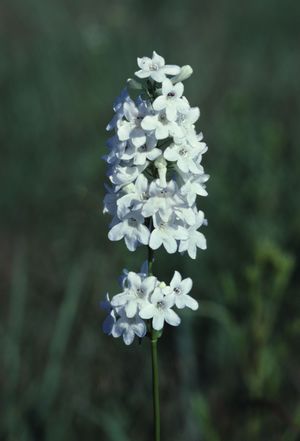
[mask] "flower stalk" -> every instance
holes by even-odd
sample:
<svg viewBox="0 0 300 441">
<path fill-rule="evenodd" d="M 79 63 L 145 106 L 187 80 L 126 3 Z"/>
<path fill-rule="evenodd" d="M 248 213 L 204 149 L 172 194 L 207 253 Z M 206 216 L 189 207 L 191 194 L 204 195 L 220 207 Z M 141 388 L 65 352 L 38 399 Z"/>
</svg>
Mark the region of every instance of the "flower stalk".
<svg viewBox="0 0 300 441">
<path fill-rule="evenodd" d="M 106 188 L 103 212 L 112 216 L 108 238 L 112 241 L 119 241 L 123 239 L 129 251 L 134 251 L 141 245 L 147 245 L 148 257 L 138 273 L 125 269 L 120 279 L 121 291 L 110 299 L 109 293 L 101 304 L 108 314 L 103 324 L 103 331 L 115 338 L 122 337 L 125 345 L 131 345 L 137 336 L 139 340 L 146 336 L 150 337 L 151 347 L 154 430 L 154 441 L 160 441 L 160 416 L 158 354 L 158 341 L 165 325 L 178 326 L 181 320 L 176 310 L 188 308 L 194 311 L 199 307 L 197 301 L 189 295 L 192 288 L 192 278 L 183 278 L 177 270 L 168 284 L 159 280 L 153 273 L 154 251 L 163 246 L 168 253 L 186 253 L 195 260 L 198 249 L 206 250 L 206 238 L 199 229 L 207 224 L 203 211 L 197 208 L 197 196 L 207 196 L 206 183 L 209 177 L 202 166 L 202 156 L 208 150 L 202 132 L 197 133 L 195 125 L 200 116 L 199 107 L 191 107 L 184 93 L 183 83 L 193 72 L 191 66 L 165 65 L 165 60 L 154 51 L 152 57 L 137 58 L 139 69 L 135 74 L 138 80 L 128 80 L 128 87 L 142 92 L 134 100 L 126 87 L 114 103 L 114 116 L 106 128 L 114 134 L 107 140 L 108 153 L 104 158 L 107 164 L 107 173 L 110 183 Z"/>
<path fill-rule="evenodd" d="M 158 361 L 158 356 L 157 345 L 158 341 L 157 332 L 152 328 L 151 341 L 151 346 L 152 368 L 152 385 L 153 405 L 154 427 L 154 441 L 160 441 L 160 409 L 159 388 L 159 384 Z"/>
</svg>

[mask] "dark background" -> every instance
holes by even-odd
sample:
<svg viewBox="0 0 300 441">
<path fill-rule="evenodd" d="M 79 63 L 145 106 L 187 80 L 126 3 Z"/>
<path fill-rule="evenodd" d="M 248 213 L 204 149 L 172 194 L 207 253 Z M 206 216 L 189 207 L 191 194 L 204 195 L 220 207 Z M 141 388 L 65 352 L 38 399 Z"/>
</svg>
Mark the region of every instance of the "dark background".
<svg viewBox="0 0 300 441">
<path fill-rule="evenodd" d="M 194 280 L 193 294 L 201 304 L 197 313 L 184 312 L 182 324 L 178 329 L 166 328 L 159 345 L 160 358 L 163 440 L 183 441 L 296 441 L 300 439 L 300 311 L 299 288 L 300 214 L 299 83 L 300 2 L 295 1 L 262 0 L 248 1 L 226 0 L 186 1 L 97 0 L 6 0 L 0 4 L 0 104 L 1 178 L 0 271 L 1 275 L 0 332 L 1 353 L 0 376 L 1 397 L 0 441 L 55 441 L 66 440 L 150 441 L 152 412 L 151 393 L 150 348 L 147 340 L 129 347 L 102 334 L 101 325 L 105 314 L 97 307 L 107 289 L 112 295 L 118 292 L 117 278 L 124 267 L 137 271 L 146 256 L 145 247 L 131 254 L 122 242 L 112 243 L 107 238 L 109 217 L 102 215 L 103 184 L 105 179 L 105 164 L 100 160 L 105 151 L 106 125 L 112 115 L 112 102 L 136 69 L 136 56 L 150 55 L 154 49 L 170 63 L 192 65 L 195 74 L 186 83 L 186 94 L 192 105 L 199 105 L 202 113 L 197 128 L 203 131 L 209 149 L 204 159 L 205 170 L 212 176 L 208 185 L 209 197 L 200 199 L 199 205 L 206 213 L 210 225 L 205 229 L 209 250 L 199 253 L 196 262 L 184 256 L 158 252 L 154 272 L 160 279 L 169 281 L 175 268 Z"/>
</svg>

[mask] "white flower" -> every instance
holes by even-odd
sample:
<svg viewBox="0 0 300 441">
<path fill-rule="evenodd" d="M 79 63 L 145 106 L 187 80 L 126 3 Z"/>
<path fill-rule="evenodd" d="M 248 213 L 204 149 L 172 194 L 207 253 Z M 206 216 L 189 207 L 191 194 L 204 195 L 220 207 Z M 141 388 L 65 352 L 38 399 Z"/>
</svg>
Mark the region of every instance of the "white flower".
<svg viewBox="0 0 300 441">
<path fill-rule="evenodd" d="M 123 186 L 135 181 L 142 171 L 147 167 L 147 162 L 143 165 L 139 165 L 127 164 L 120 163 L 115 165 L 110 168 L 108 172 L 108 176 L 111 182 L 116 186 L 116 190 L 118 190 Z"/>
<path fill-rule="evenodd" d="M 176 240 L 182 240 L 187 239 L 187 231 L 175 221 L 175 216 L 170 217 L 170 219 L 165 223 L 157 213 L 153 217 L 154 230 L 151 233 L 149 243 L 150 248 L 157 250 L 162 244 L 168 253 L 172 254 L 176 252 L 177 248 L 177 244 Z"/>
<path fill-rule="evenodd" d="M 135 72 L 135 75 L 140 78 L 146 78 L 150 77 L 157 82 L 162 82 L 166 79 L 166 75 L 177 75 L 180 71 L 180 67 L 175 65 L 165 65 L 165 61 L 163 57 L 159 56 L 154 50 L 153 52 L 152 59 L 148 57 L 144 57 L 136 59 L 139 67 L 141 67 L 139 71 Z"/>
<path fill-rule="evenodd" d="M 181 99 L 184 89 L 184 85 L 180 82 L 174 85 L 172 83 L 169 79 L 165 79 L 162 84 L 162 95 L 158 96 L 154 101 L 152 105 L 154 110 L 159 111 L 165 110 L 167 119 L 171 121 L 175 121 L 179 112 L 183 112 L 188 109 L 189 106 L 186 100 Z"/>
<path fill-rule="evenodd" d="M 138 315 L 132 318 L 128 318 L 123 312 L 120 312 L 120 316 L 117 320 L 113 327 L 111 335 L 116 338 L 120 337 L 122 335 L 124 343 L 129 346 L 133 341 L 136 334 L 139 338 L 143 338 L 146 334 L 147 330 L 145 323 Z"/>
<path fill-rule="evenodd" d="M 181 128 L 183 128 L 186 130 L 190 130 L 191 126 L 193 128 L 196 121 L 199 119 L 200 115 L 200 109 L 197 107 L 187 107 L 186 109 L 178 114 L 177 121 Z M 187 104 L 188 106 L 188 101 Z"/>
<path fill-rule="evenodd" d="M 157 140 L 160 140 L 168 138 L 170 136 L 180 137 L 183 136 L 183 132 L 178 123 L 174 121 L 170 121 L 167 119 L 165 111 L 161 111 L 163 112 L 158 112 L 154 115 L 149 115 L 144 118 L 141 123 L 142 128 L 147 131 L 154 131 L 155 136 Z"/>
<path fill-rule="evenodd" d="M 175 271 L 172 279 L 170 285 L 175 296 L 175 304 L 177 308 L 182 309 L 187 306 L 189 308 L 193 310 L 198 310 L 198 302 L 190 296 L 188 294 L 192 288 L 192 278 L 187 278 L 183 280 L 179 272 Z"/>
<path fill-rule="evenodd" d="M 187 238 L 180 241 L 179 252 L 187 251 L 189 255 L 192 259 L 196 258 L 197 251 L 197 247 L 203 250 L 207 248 L 205 236 L 201 233 L 196 230 L 203 225 L 204 221 L 204 213 L 201 211 L 199 211 L 196 216 L 196 221 L 194 225 L 189 227 L 188 232 Z"/>
<path fill-rule="evenodd" d="M 120 141 L 124 141 L 131 140 L 131 141 L 135 147 L 140 147 L 146 143 L 146 137 L 144 129 L 143 130 L 141 126 L 141 122 L 148 112 L 146 104 L 143 101 L 138 108 L 132 100 L 124 103 L 124 115 L 126 119 L 119 120 L 117 132 Z"/>
<path fill-rule="evenodd" d="M 149 199 L 145 203 L 142 210 L 143 217 L 153 216 L 157 211 L 160 215 L 163 221 L 168 221 L 168 220 L 172 213 L 172 208 L 178 199 L 178 189 L 177 185 L 175 181 L 170 181 L 164 186 L 162 186 L 160 180 L 156 180 L 150 183 L 149 190 Z"/>
<path fill-rule="evenodd" d="M 146 177 L 143 174 L 139 175 L 134 184 L 132 183 L 122 188 L 124 195 L 119 197 L 116 204 L 118 208 L 117 209 L 117 213 L 119 218 L 121 218 L 132 211 L 138 211 L 142 209 L 143 205 L 149 196 L 148 189 L 148 182 Z"/>
<path fill-rule="evenodd" d="M 108 238 L 112 241 L 116 241 L 120 240 L 124 238 L 127 248 L 131 251 L 135 251 L 139 243 L 146 245 L 148 244 L 149 240 L 150 233 L 147 227 L 143 224 L 144 220 L 143 216 L 137 212 L 130 212 L 121 219 L 119 223 L 117 218 L 113 223 L 118 222 L 111 229 L 108 234 Z"/>
<path fill-rule="evenodd" d="M 209 179 L 209 175 L 202 173 L 204 174 L 196 175 L 191 175 L 187 174 L 186 177 L 186 181 L 182 187 L 181 187 L 180 191 L 183 196 L 186 197 L 188 202 L 190 206 L 195 203 L 196 195 L 203 196 L 207 196 L 207 190 L 206 192 L 205 182 Z"/>
<path fill-rule="evenodd" d="M 162 329 L 165 321 L 169 324 L 173 326 L 178 326 L 181 320 L 175 312 L 171 309 L 174 304 L 174 294 L 171 294 L 171 289 L 168 287 L 162 288 L 158 287 L 155 290 L 150 299 L 151 303 L 140 310 L 139 314 L 141 318 L 146 319 L 152 319 L 152 325 L 154 329 L 158 331 Z"/>
<path fill-rule="evenodd" d="M 191 172 L 192 173 L 201 173 L 197 163 L 199 155 L 203 152 L 203 147 L 200 142 L 198 145 L 193 146 L 187 142 L 183 139 L 180 143 L 174 143 L 169 146 L 164 152 L 164 156 L 167 160 L 172 162 L 176 162 L 178 167 L 182 172 L 187 173 Z"/>
<path fill-rule="evenodd" d="M 157 283 L 157 277 L 151 276 L 144 278 L 137 274 L 133 272 L 129 272 L 127 276 L 127 280 L 128 286 L 125 291 L 121 293 L 114 296 L 111 302 L 113 307 L 123 306 L 126 314 L 128 318 L 134 317 L 137 313 L 139 308 L 147 304 L 149 300 L 149 296 L 153 293 Z"/>
</svg>

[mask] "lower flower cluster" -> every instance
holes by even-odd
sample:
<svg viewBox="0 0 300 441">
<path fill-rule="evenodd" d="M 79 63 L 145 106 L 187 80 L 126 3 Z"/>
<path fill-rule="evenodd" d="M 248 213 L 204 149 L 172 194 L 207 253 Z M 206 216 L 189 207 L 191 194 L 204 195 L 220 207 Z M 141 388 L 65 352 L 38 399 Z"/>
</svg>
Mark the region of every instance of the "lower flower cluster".
<svg viewBox="0 0 300 441">
<path fill-rule="evenodd" d="M 160 331 L 163 329 L 165 322 L 173 326 L 178 326 L 181 320 L 173 308 L 182 309 L 187 307 L 193 310 L 199 309 L 197 301 L 188 294 L 192 288 L 192 278 L 187 278 L 183 279 L 179 272 L 175 271 L 172 279 L 169 285 L 159 281 L 156 277 L 147 274 L 144 266 L 139 273 L 125 271 L 121 278 L 121 282 L 122 292 L 113 296 L 111 301 L 107 293 L 105 301 L 101 303 L 101 307 L 107 311 L 108 315 L 103 324 L 103 332 L 116 338 L 122 336 L 125 344 L 130 345 L 136 336 L 142 339 L 147 333 L 148 326 L 152 325 L 153 330 Z"/>
</svg>

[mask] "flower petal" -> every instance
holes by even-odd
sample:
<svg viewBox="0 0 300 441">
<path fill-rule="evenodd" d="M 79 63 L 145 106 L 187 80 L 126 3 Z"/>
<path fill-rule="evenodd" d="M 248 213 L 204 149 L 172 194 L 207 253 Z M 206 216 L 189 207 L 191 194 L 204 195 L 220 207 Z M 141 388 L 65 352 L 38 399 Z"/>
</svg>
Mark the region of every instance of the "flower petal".
<svg viewBox="0 0 300 441">
<path fill-rule="evenodd" d="M 158 331 L 162 329 L 164 325 L 164 313 L 159 311 L 154 315 L 152 323 L 152 325 L 154 329 Z"/>
<path fill-rule="evenodd" d="M 166 311 L 165 309 L 164 315 L 165 321 L 169 324 L 173 326 L 177 326 L 180 324 L 181 320 L 177 314 L 171 309 L 167 309 Z"/>
</svg>

